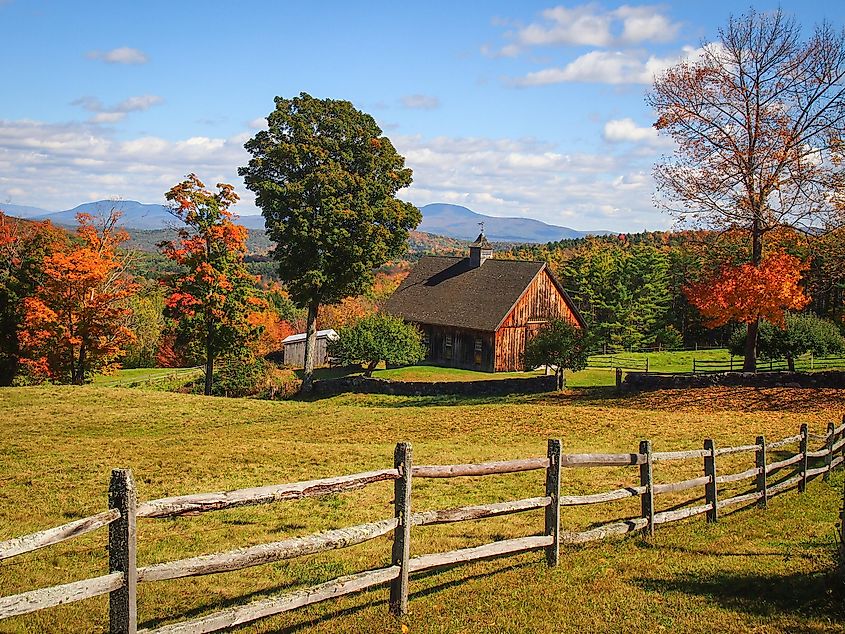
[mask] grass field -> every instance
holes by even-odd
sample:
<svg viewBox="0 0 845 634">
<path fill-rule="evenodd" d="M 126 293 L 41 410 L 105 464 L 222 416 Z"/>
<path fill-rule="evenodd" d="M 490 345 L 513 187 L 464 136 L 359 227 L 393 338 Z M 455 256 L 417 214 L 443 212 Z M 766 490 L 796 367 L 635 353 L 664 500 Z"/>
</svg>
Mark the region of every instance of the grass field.
<svg viewBox="0 0 845 634">
<path fill-rule="evenodd" d="M 415 398 L 351 395 L 310 402 L 278 402 L 216 398 L 93 386 L 0 389 L 0 541 L 104 510 L 110 468 L 128 466 L 134 470 L 140 499 L 309 479 L 390 466 L 394 442 L 411 440 L 417 464 L 494 460 L 543 455 L 547 437 L 562 437 L 565 451 L 635 451 L 640 438 L 651 438 L 656 450 L 700 448 L 703 437 L 713 436 L 718 446 L 749 443 L 762 432 L 772 439 L 794 434 L 803 421 L 817 434 L 845 411 L 845 397 L 840 390 L 722 389 L 660 392 L 620 399 L 601 389 L 568 391 L 562 394 L 493 399 Z M 841 604 L 825 591 L 825 573 L 831 568 L 835 523 L 844 483 L 840 472 L 828 484 L 816 479 L 802 496 L 791 492 L 773 499 L 767 511 L 748 509 L 724 515 L 717 525 L 706 525 L 701 517 L 660 527 L 653 541 L 635 537 L 564 550 L 560 567 L 547 570 L 540 553 L 460 567 L 412 579 L 410 615 L 404 622 L 411 632 L 845 632 Z M 314 500 L 232 510 L 170 520 L 139 521 L 139 565 L 244 546 L 390 517 L 391 486 L 384 482 L 362 490 Z M 353 572 L 387 564 L 391 541 L 386 537 L 344 550 L 212 576 L 140 585 L 139 616 L 145 628 Z M 99 532 L 0 564 L 0 596 L 106 573 L 105 532 Z M 388 615 L 384 588 L 265 620 L 240 632 L 400 632 L 400 623 Z M 542 472 L 527 474 L 414 482 L 414 509 L 421 510 L 542 495 Z M 501 518 L 414 529 L 411 555 L 447 550 L 542 531 L 541 511 Z M 0 632 L 104 632 L 105 597 L 0 622 Z M 562 493 L 587 493 L 637 483 L 635 469 L 566 470 Z M 568 531 L 639 512 L 634 500 L 563 511 L 563 526 Z M 700 475 L 698 463 L 656 465 L 658 483 Z M 739 471 L 750 466 L 748 456 L 722 459 L 720 468 Z M 675 498 L 658 498 L 658 511 L 674 504 Z"/>
</svg>

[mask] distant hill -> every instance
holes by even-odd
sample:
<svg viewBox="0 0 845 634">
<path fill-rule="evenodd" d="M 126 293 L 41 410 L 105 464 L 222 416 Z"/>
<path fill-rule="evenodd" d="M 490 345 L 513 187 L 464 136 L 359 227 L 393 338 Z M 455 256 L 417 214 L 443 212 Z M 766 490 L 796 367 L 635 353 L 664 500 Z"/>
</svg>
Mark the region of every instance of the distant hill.
<svg viewBox="0 0 845 634">
<path fill-rule="evenodd" d="M 40 208 L 30 206 L 7 204 L 0 203 L 0 211 L 3 211 L 6 215 L 24 219 L 28 219 L 52 213 L 48 211 Z"/>
<path fill-rule="evenodd" d="M 420 207 L 423 219 L 417 231 L 462 240 L 472 240 L 479 234 L 479 222 L 485 222 L 485 234 L 491 241 L 516 243 L 541 243 L 611 233 L 606 231 L 580 231 L 527 218 L 500 218 L 477 213 L 465 207 L 450 204 L 436 203 Z M 76 213 L 83 212 L 98 215 L 108 214 L 113 208 L 122 212 L 121 225 L 129 229 L 155 231 L 178 226 L 178 222 L 164 205 L 143 203 L 129 200 L 101 200 L 82 204 L 72 209 L 56 212 L 20 205 L 0 205 L 11 216 L 35 219 L 48 219 L 57 225 L 76 226 Z M 238 222 L 254 232 L 264 230 L 264 220 L 262 215 L 240 215 Z"/>
<path fill-rule="evenodd" d="M 564 239 L 579 238 L 589 235 L 604 235 L 612 232 L 604 231 L 580 231 L 565 227 L 553 225 L 529 218 L 506 218 L 487 216 L 458 205 L 435 203 L 420 208 L 424 219 L 417 229 L 421 231 L 466 240 L 473 240 L 479 233 L 479 222 L 484 222 L 486 236 L 493 241 L 522 243 L 526 242 L 542 243 Z"/>
</svg>

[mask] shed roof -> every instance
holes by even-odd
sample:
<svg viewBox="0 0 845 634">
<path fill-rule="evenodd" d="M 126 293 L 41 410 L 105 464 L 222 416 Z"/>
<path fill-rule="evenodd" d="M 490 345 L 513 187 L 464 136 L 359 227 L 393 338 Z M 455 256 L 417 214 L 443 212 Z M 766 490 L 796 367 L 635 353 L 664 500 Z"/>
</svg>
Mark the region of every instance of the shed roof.
<svg viewBox="0 0 845 634">
<path fill-rule="evenodd" d="M 326 329 L 317 331 L 316 335 L 318 339 L 322 338 L 326 338 L 332 341 L 337 340 L 339 337 L 335 330 L 331 329 Z M 287 344 L 305 341 L 307 333 L 291 334 L 282 341 L 283 344 Z"/>
<path fill-rule="evenodd" d="M 425 256 L 420 260 L 386 303 L 386 311 L 413 322 L 449 326 L 453 326 L 482 331 L 495 331 L 534 278 L 546 265 L 542 262 L 487 259 L 481 266 L 472 267 L 469 258 L 436 256 Z"/>
</svg>

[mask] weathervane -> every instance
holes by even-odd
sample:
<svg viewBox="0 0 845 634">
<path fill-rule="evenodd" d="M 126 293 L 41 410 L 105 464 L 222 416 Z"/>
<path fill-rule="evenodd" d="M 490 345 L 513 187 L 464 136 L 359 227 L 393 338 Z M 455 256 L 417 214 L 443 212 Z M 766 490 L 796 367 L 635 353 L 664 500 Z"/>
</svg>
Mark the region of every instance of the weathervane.
<svg viewBox="0 0 845 634">
<path fill-rule="evenodd" d="M 480 231 L 483 235 L 484 231 L 484 221 L 482 221 L 477 224 L 480 226 Z"/>
</svg>

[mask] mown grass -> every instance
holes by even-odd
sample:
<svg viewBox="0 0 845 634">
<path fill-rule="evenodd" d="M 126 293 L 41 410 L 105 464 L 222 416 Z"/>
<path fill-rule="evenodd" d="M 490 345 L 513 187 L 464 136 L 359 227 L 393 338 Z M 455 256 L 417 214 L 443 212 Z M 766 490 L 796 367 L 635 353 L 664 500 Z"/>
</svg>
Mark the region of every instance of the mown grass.
<svg viewBox="0 0 845 634">
<path fill-rule="evenodd" d="M 543 455 L 547 437 L 562 437 L 566 451 L 635 451 L 640 438 L 651 438 L 656 450 L 699 448 L 707 435 L 721 445 L 751 442 L 761 432 L 771 439 L 793 434 L 804 421 L 818 434 L 845 409 L 841 391 L 727 389 L 662 392 L 622 398 L 600 389 L 574 390 L 558 395 L 472 400 L 351 395 L 310 402 L 276 402 L 214 398 L 123 389 L 48 387 L 0 390 L 0 541 L 104 510 L 110 468 L 129 466 L 135 473 L 140 499 L 308 479 L 389 466 L 395 441 L 411 440 L 417 464 L 492 460 Z M 835 520 L 841 500 L 842 475 L 829 482 L 814 481 L 803 496 L 792 492 L 772 500 L 768 511 L 749 509 L 727 515 L 714 527 L 699 518 L 659 528 L 653 541 L 636 537 L 565 550 L 559 568 L 546 569 L 541 552 L 414 577 L 408 626 L 411 632 L 620 632 L 624 631 L 845 632 L 834 598 L 825 593 L 825 572 L 832 569 Z M 392 486 L 384 482 L 362 490 L 314 500 L 246 508 L 172 520 L 140 520 L 138 554 L 141 565 L 281 539 L 391 516 Z M 390 539 L 385 537 L 350 549 L 218 575 L 141 585 L 138 611 L 143 626 L 153 626 L 352 572 L 383 566 L 389 561 Z M 0 564 L 0 596 L 106 573 L 105 532 L 99 532 Z M 388 615 L 384 588 L 269 619 L 242 630 L 250 632 L 399 632 L 400 623 Z M 414 509 L 421 510 L 541 495 L 543 474 L 539 472 L 495 477 L 414 481 Z M 412 554 L 447 550 L 542 531 L 542 513 L 535 513 L 413 530 Z M 100 598 L 0 622 L 1 632 L 103 632 L 107 600 Z M 593 492 L 637 483 L 636 470 L 631 468 L 566 470 L 563 493 Z M 563 528 L 573 530 L 639 512 L 636 500 L 564 511 Z M 701 474 L 696 461 L 655 467 L 655 477 L 663 482 Z M 750 466 L 750 455 L 721 460 L 720 469 L 739 471 Z M 659 511 L 681 500 L 665 497 L 658 500 Z"/>
</svg>

